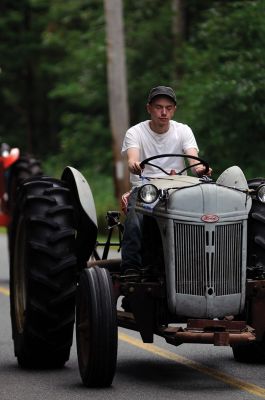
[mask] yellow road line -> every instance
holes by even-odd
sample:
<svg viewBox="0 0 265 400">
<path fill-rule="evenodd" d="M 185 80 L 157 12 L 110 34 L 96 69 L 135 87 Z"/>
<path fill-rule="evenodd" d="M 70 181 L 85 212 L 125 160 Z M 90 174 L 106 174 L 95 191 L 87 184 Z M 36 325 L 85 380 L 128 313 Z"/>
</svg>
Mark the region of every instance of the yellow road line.
<svg viewBox="0 0 265 400">
<path fill-rule="evenodd" d="M 119 332 L 119 339 L 132 345 L 139 348 L 157 355 L 164 358 L 178 362 L 178 363 L 210 376 L 211 377 L 218 380 L 254 395 L 259 397 L 265 399 L 265 388 L 260 387 L 237 378 L 235 378 L 225 373 L 203 365 L 199 363 L 164 349 L 152 344 L 148 344 L 144 343 L 140 340 L 132 337 L 121 332 Z M 9 289 L 0 286 L 0 293 L 9 296 Z"/>
<path fill-rule="evenodd" d="M 9 294 L 9 289 L 2 287 L 0 287 L 0 293 L 5 294 L 3 295 L 9 296 L 10 292 Z"/>
<path fill-rule="evenodd" d="M 120 332 L 119 335 L 119 339 L 130 344 L 139 348 L 157 355 L 164 358 L 175 361 L 185 366 L 210 376 L 211 377 L 249 393 L 265 399 L 265 388 L 260 387 L 254 384 L 249 383 L 245 381 L 231 376 L 225 373 L 203 365 L 199 363 L 186 358 L 182 356 L 169 351 L 163 349 L 155 345 L 143 343 L 142 341 Z"/>
</svg>

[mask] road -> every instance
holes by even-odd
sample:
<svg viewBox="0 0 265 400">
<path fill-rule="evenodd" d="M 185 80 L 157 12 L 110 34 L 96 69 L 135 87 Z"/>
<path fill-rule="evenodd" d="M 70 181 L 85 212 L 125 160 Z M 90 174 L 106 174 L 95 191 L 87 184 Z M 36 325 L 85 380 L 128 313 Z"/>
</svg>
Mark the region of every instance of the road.
<svg viewBox="0 0 265 400">
<path fill-rule="evenodd" d="M 259 365 L 246 365 L 237 363 L 233 360 L 231 348 L 227 347 L 216 347 L 209 345 L 183 345 L 179 347 L 169 346 L 162 338 L 156 338 L 154 345 L 143 344 L 138 334 L 123 329 L 119 329 L 119 345 L 117 371 L 111 388 L 105 389 L 88 389 L 83 386 L 80 379 L 78 368 L 75 342 L 72 348 L 70 360 L 62 370 L 24 370 L 18 367 L 14 356 L 9 313 L 8 282 L 8 261 L 6 235 L 0 235 L 0 306 L 1 310 L 0 331 L 0 400 L 7 400 L 81 400 L 90 398 L 94 400 L 104 399 L 111 400 L 154 400 L 158 399 L 199 400 L 240 400 L 265 399 L 265 385 L 264 376 L 265 366 Z"/>
</svg>

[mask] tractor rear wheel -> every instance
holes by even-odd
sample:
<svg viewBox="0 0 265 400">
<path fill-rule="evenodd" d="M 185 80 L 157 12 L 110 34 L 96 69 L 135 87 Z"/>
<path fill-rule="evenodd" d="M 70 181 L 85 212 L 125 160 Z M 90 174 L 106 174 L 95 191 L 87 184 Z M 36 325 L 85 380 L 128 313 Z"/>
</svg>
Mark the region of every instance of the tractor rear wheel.
<svg viewBox="0 0 265 400">
<path fill-rule="evenodd" d="M 23 367 L 39 367 L 43 368 L 63 366 L 69 357 L 73 334 L 76 286 L 76 269 L 74 215 L 69 190 L 63 182 L 52 178 L 41 177 L 29 179 L 22 184 L 18 196 L 10 233 L 10 297 L 12 330 L 15 352 L 19 365 Z"/>
<path fill-rule="evenodd" d="M 248 363 L 259 363 L 264 364 L 265 362 L 265 339 L 261 342 L 255 341 L 251 343 L 245 344 L 243 344 L 233 345 L 232 349 L 233 351 L 234 359 L 239 362 Z"/>
<path fill-rule="evenodd" d="M 248 266 L 257 268 L 265 274 L 265 204 L 253 198 L 252 207 L 249 214 L 248 229 L 248 263 L 247 261 Z M 248 181 L 249 187 L 251 189 L 257 189 L 261 184 L 265 184 L 265 178 L 259 178 Z"/>
<path fill-rule="evenodd" d="M 89 387 L 106 387 L 111 385 L 116 370 L 117 352 L 117 324 L 116 309 L 111 279 L 107 269 L 97 267 L 85 268 L 81 275 L 77 293 L 76 324 L 77 351 L 80 375 L 84 384 Z"/>
<path fill-rule="evenodd" d="M 248 248 L 247 252 L 248 278 L 253 279 L 264 279 L 265 273 L 265 204 L 253 198 L 252 207 L 249 214 L 248 227 Z M 265 333 L 264 331 L 262 341 L 256 341 L 246 344 L 233 345 L 233 354 L 236 361 L 250 363 L 258 362 L 259 363 L 265 363 Z M 261 184 L 265 184 L 265 178 L 257 178 L 248 181 L 249 188 L 256 190 Z M 249 324 L 252 325 L 252 316 L 248 314 L 247 319 Z M 265 320 L 265 310 L 259 318 Z"/>
</svg>

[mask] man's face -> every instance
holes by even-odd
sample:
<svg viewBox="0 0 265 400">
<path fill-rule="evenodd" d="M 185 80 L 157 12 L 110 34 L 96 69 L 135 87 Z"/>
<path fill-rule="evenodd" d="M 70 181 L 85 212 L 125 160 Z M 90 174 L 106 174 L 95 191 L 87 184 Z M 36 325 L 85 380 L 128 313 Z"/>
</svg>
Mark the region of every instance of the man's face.
<svg viewBox="0 0 265 400">
<path fill-rule="evenodd" d="M 176 109 L 176 105 L 175 104 L 169 97 L 161 96 L 162 97 L 158 96 L 154 98 L 154 99 L 151 103 L 147 104 L 147 110 L 150 115 L 152 120 L 154 124 L 160 127 L 166 126 L 170 123 L 169 122 L 173 117 Z"/>
</svg>

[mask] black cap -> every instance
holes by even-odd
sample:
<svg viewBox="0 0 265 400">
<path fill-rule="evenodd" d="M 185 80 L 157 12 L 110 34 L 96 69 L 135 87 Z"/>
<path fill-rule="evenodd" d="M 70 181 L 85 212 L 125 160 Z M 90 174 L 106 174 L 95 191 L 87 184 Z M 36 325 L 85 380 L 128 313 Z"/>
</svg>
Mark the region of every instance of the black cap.
<svg viewBox="0 0 265 400">
<path fill-rule="evenodd" d="M 150 103 L 153 99 L 154 97 L 159 96 L 166 96 L 173 100 L 176 105 L 176 97 L 175 93 L 171 87 L 162 86 L 158 86 L 156 87 L 151 89 L 148 98 L 148 103 Z"/>
</svg>

